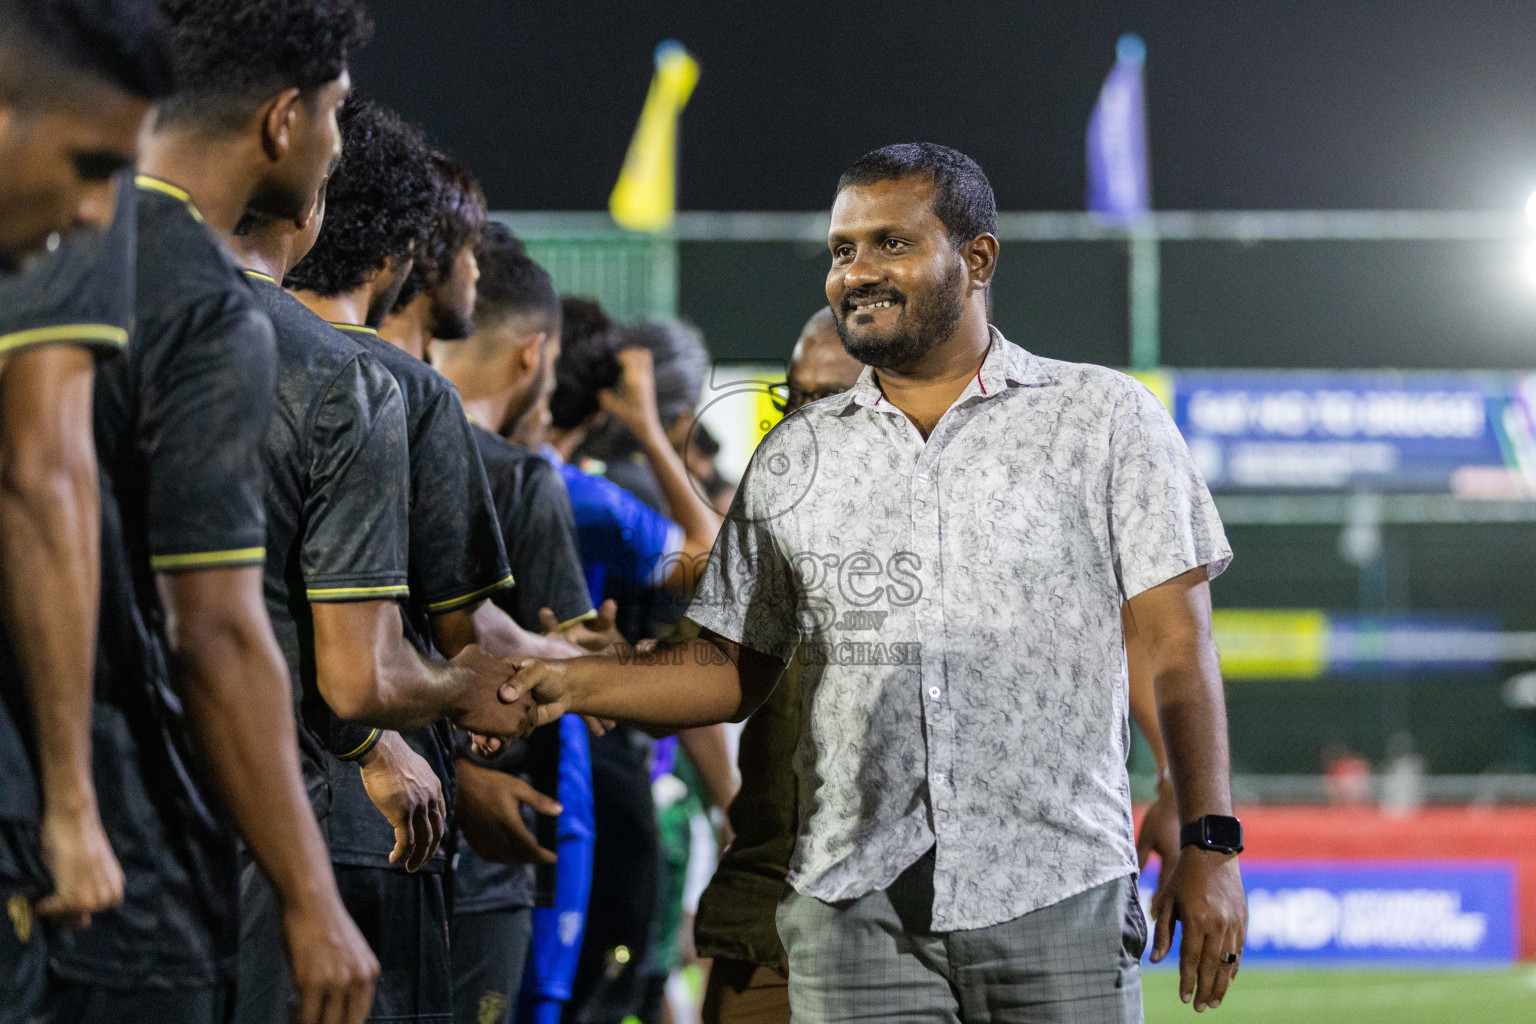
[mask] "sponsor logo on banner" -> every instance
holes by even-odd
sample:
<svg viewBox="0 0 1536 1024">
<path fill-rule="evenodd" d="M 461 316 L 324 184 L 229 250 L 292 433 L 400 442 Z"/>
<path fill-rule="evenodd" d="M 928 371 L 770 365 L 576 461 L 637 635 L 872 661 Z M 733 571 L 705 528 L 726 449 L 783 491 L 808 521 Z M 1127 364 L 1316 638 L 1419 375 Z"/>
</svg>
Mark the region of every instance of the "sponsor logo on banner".
<svg viewBox="0 0 1536 1024">
<path fill-rule="evenodd" d="M 1364 964 L 1452 967 L 1511 963 L 1515 957 L 1516 916 L 1514 866 L 1500 862 L 1273 862 L 1244 860 L 1241 868 L 1250 911 L 1244 965 L 1269 963 Z M 1144 907 L 1150 904 L 1150 889 L 1144 888 Z"/>
</svg>

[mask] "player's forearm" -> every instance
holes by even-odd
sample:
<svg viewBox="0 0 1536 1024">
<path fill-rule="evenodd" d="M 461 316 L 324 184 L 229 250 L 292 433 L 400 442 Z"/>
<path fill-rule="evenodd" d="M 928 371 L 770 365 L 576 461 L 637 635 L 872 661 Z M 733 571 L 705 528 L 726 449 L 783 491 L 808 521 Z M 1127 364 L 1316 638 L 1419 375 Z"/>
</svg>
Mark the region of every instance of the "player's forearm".
<svg viewBox="0 0 1536 1024">
<path fill-rule="evenodd" d="M 671 517 L 683 530 L 693 550 L 707 551 L 712 548 L 723 519 L 704 499 L 692 485 L 683 462 L 658 426 L 639 439 L 668 504 Z"/>
<path fill-rule="evenodd" d="M 215 626 L 198 627 L 198 634 L 184 638 L 177 655 L 177 675 L 194 738 L 204 754 L 214 786 L 259 865 L 266 872 L 284 903 L 330 898 L 335 887 L 328 856 L 302 781 L 288 672 L 265 624 L 236 618 Z"/>
<path fill-rule="evenodd" d="M 474 684 L 474 675 L 464 667 L 422 657 L 402 634 L 380 652 L 375 667 L 373 685 L 354 688 L 354 699 L 332 707 L 340 717 L 375 727 L 403 732 L 426 726 L 442 718 L 456 718 L 463 708 Z"/>
<path fill-rule="evenodd" d="M 513 659 L 531 657 L 559 659 L 578 656 L 586 652 L 559 636 L 548 636 L 523 629 L 502 609 L 487 599 L 467 612 L 455 612 L 433 618 L 434 639 L 440 650 L 451 657 L 470 644 L 477 644 L 493 657 Z"/>
<path fill-rule="evenodd" d="M 90 730 L 99 589 L 99 500 L 95 461 L 87 422 L 81 427 L 87 440 L 57 453 L 6 451 L 0 475 L 0 546 L 6 626 L 26 690 L 37 749 L 44 806 L 47 813 L 83 814 L 95 809 L 95 791 L 92 783 Z"/>
<path fill-rule="evenodd" d="M 1187 822 L 1209 814 L 1231 815 L 1228 738 L 1222 685 L 1216 649 L 1208 634 L 1168 645 L 1176 649 L 1154 659 L 1157 710 L 1181 820 Z"/>
<path fill-rule="evenodd" d="M 737 667 L 717 646 L 704 639 L 695 639 L 644 653 L 628 650 L 616 655 L 590 655 L 559 663 L 566 673 L 571 712 L 671 729 L 684 729 L 744 719 L 757 705 L 745 694 Z"/>
</svg>

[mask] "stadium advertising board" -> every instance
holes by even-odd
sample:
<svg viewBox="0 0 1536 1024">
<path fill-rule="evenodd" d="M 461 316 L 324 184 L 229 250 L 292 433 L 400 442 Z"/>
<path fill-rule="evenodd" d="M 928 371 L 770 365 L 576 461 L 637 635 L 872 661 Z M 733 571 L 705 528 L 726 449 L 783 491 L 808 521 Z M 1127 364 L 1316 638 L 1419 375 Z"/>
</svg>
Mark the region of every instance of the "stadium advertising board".
<svg viewBox="0 0 1536 1024">
<path fill-rule="evenodd" d="M 1514 497 L 1536 493 L 1536 377 L 1518 374 L 1333 371 L 1165 371 L 1147 382 L 1167 404 L 1212 489 L 1372 489 L 1465 494 L 1469 496 Z"/>
<path fill-rule="evenodd" d="M 1245 858 L 1241 868 L 1250 911 L 1244 965 L 1368 965 L 1418 967 L 1470 967 L 1512 963 L 1516 954 L 1515 866 L 1498 862 L 1410 861 L 1250 861 Z"/>
</svg>

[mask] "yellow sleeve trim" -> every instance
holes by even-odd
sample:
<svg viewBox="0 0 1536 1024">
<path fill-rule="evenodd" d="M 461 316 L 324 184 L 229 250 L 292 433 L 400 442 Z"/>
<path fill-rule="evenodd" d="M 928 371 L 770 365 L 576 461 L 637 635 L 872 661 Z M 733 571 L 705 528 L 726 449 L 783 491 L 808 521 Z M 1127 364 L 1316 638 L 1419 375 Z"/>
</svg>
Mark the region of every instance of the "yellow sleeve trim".
<svg viewBox="0 0 1536 1024">
<path fill-rule="evenodd" d="M 391 585 L 387 586 L 320 588 L 306 589 L 306 597 L 311 601 L 333 601 L 363 598 L 409 597 L 409 588 L 405 585 Z"/>
<path fill-rule="evenodd" d="M 373 728 L 363 742 L 351 751 L 343 754 L 337 755 L 340 760 L 351 760 L 359 756 L 376 744 L 381 734 L 381 729 Z"/>
<path fill-rule="evenodd" d="M 128 330 L 112 325 L 87 323 L 83 324 L 67 324 L 29 329 L 0 336 L 0 353 L 7 352 L 21 347 L 52 342 L 103 342 L 119 347 L 127 346 L 129 339 Z"/>
<path fill-rule="evenodd" d="M 597 617 L 598 613 L 596 609 L 589 609 L 588 611 L 559 624 L 558 629 L 562 632 L 571 628 L 579 623 L 593 619 Z"/>
<path fill-rule="evenodd" d="M 479 599 L 497 590 L 510 586 L 514 583 L 513 575 L 509 572 L 504 578 L 495 583 L 465 595 L 429 604 L 428 611 L 434 614 L 450 611 Z"/>
<path fill-rule="evenodd" d="M 257 563 L 265 560 L 265 547 L 250 548 L 156 556 L 151 556 L 151 568 L 156 571 L 192 568 L 202 568 L 229 565 Z"/>
</svg>

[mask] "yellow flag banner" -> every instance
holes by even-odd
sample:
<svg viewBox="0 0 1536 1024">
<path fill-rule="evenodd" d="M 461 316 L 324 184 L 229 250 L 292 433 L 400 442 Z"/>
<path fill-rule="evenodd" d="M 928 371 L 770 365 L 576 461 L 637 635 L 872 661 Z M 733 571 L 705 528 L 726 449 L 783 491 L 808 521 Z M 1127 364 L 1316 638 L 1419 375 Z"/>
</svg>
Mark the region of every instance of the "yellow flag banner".
<svg viewBox="0 0 1536 1024">
<path fill-rule="evenodd" d="M 675 211 L 677 129 L 679 118 L 698 80 L 700 72 L 698 63 L 678 41 L 668 40 L 660 44 L 655 51 L 655 69 L 634 136 L 629 147 L 617 182 L 610 197 L 610 212 L 616 223 L 629 230 L 656 232 L 664 231 L 672 225 Z"/>
</svg>

